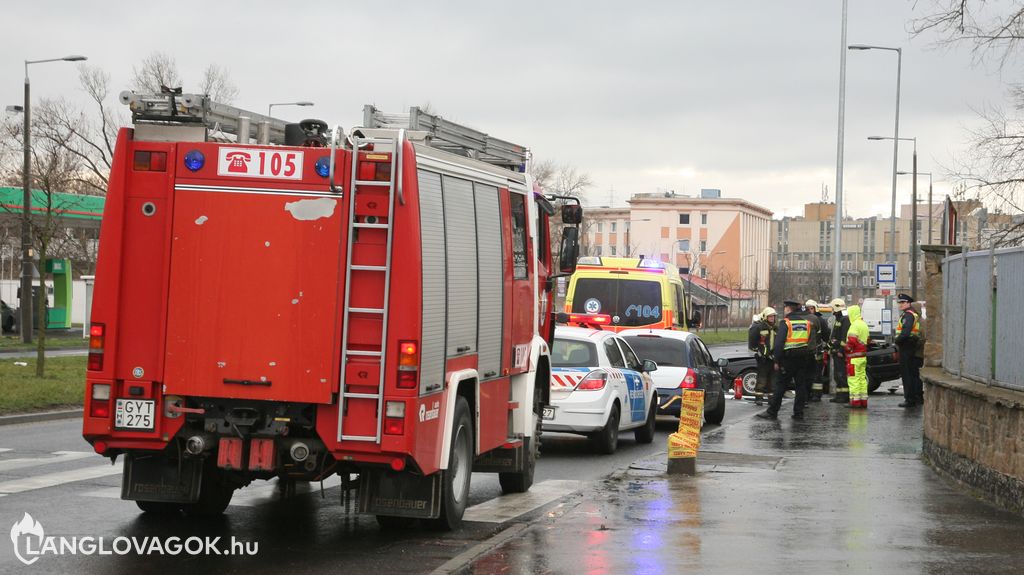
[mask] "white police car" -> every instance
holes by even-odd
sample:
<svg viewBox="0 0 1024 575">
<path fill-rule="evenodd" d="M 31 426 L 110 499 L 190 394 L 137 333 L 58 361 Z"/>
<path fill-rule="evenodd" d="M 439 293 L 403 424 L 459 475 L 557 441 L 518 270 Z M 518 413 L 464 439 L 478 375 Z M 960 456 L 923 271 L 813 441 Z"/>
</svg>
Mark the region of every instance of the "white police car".
<svg viewBox="0 0 1024 575">
<path fill-rule="evenodd" d="M 629 345 L 614 333 L 575 327 L 557 326 L 552 351 L 551 397 L 550 406 L 543 408 L 542 427 L 544 431 L 577 433 L 591 437 L 600 453 L 612 454 L 617 446 L 619 431 L 633 429 L 637 443 L 651 443 L 654 437 L 657 402 L 656 392 L 649 373 L 657 369 L 655 362 L 640 360 Z"/>
</svg>

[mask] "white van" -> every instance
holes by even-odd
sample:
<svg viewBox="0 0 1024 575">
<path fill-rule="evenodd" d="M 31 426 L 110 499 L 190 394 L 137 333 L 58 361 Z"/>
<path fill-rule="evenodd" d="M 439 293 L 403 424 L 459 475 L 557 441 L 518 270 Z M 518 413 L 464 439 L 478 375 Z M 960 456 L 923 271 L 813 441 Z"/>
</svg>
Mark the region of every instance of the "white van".
<svg viewBox="0 0 1024 575">
<path fill-rule="evenodd" d="M 862 318 L 868 326 L 870 335 L 872 339 L 882 339 L 882 311 L 885 307 L 885 298 L 865 298 L 861 306 Z"/>
</svg>

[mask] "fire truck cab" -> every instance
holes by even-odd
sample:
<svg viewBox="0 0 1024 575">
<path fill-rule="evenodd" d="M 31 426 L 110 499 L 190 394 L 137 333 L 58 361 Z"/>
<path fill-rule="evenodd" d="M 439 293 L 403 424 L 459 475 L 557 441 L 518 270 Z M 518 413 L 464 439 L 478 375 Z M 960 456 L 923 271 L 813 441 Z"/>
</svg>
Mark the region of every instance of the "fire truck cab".
<svg viewBox="0 0 1024 575">
<path fill-rule="evenodd" d="M 255 480 L 277 478 L 286 487 L 339 474 L 343 500 L 356 495 L 360 512 L 376 515 L 383 526 L 419 517 L 448 529 L 458 525 L 466 508 L 471 471 L 497 472 L 505 493 L 529 490 L 537 456 L 541 410 L 548 400 L 552 333 L 552 278 L 575 270 L 580 205 L 562 205 L 563 237 L 560 262 L 553 262 L 548 239 L 554 200 L 536 191 L 527 171 L 528 150 L 413 108 L 408 115 L 387 115 L 367 105 L 362 126 L 347 133 L 317 121 L 292 124 L 210 101 L 200 95 L 123 93 L 122 99 L 132 110 L 134 127 L 119 132 L 102 227 L 93 305 L 83 433 L 98 454 L 124 458 L 122 497 L 153 513 L 221 514 L 235 490 Z"/>
</svg>

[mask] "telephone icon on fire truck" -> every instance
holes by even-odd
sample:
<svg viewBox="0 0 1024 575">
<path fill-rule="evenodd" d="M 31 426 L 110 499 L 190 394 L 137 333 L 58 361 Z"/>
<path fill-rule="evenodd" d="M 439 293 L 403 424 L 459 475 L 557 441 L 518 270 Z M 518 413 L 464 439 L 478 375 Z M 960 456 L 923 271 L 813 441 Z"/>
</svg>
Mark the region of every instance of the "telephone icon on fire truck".
<svg viewBox="0 0 1024 575">
<path fill-rule="evenodd" d="M 227 154 L 225 159 L 227 160 L 228 164 L 227 171 L 234 173 L 248 173 L 248 162 L 251 161 L 251 155 L 245 152 L 235 151 Z"/>
</svg>

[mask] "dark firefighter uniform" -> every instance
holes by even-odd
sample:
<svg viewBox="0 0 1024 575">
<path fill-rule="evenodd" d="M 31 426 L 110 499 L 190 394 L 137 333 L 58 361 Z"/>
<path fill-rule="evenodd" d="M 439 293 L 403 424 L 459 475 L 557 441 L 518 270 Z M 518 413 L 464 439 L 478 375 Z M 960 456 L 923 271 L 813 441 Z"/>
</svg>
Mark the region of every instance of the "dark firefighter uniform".
<svg viewBox="0 0 1024 575">
<path fill-rule="evenodd" d="M 835 395 L 830 401 L 834 403 L 840 403 L 845 404 L 849 402 L 849 393 L 847 377 L 847 365 L 845 349 L 848 331 L 850 327 L 850 320 L 846 312 L 846 305 L 844 299 L 836 298 L 831 303 L 835 319 L 832 329 L 828 349 L 831 357 L 833 373 L 835 380 Z"/>
<path fill-rule="evenodd" d="M 920 319 L 917 313 L 912 307 L 913 298 L 907 294 L 899 294 L 898 300 L 902 313 L 899 324 L 899 328 L 895 340 L 899 353 L 899 360 L 905 400 L 899 407 L 913 407 L 923 402 L 923 385 L 920 376 L 921 359 L 917 355 L 917 350 L 920 339 Z"/>
<path fill-rule="evenodd" d="M 818 306 L 816 301 L 808 300 L 805 304 L 805 310 L 812 321 L 817 320 L 818 324 L 818 347 L 815 351 L 816 366 L 811 386 L 810 401 L 820 403 L 822 395 L 829 393 L 828 359 L 825 347 L 829 339 L 830 329 L 827 321 L 821 313 L 817 311 Z"/>
<path fill-rule="evenodd" d="M 753 323 L 748 332 L 748 349 L 754 352 L 757 364 L 757 381 L 755 391 L 755 405 L 762 405 L 765 393 L 770 393 L 773 389 L 773 384 L 775 377 L 773 354 L 776 333 L 777 311 L 773 308 L 767 307 L 761 312 L 759 321 Z"/>
<path fill-rule="evenodd" d="M 784 394 L 791 380 L 795 388 L 794 419 L 803 419 L 803 414 L 816 366 L 814 355 L 818 339 L 818 327 L 817 318 L 802 312 L 799 302 L 785 301 L 789 312 L 778 326 L 774 350 L 775 367 L 777 371 L 773 394 L 767 411 L 757 416 L 768 419 L 777 418 Z"/>
</svg>

